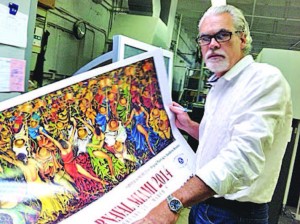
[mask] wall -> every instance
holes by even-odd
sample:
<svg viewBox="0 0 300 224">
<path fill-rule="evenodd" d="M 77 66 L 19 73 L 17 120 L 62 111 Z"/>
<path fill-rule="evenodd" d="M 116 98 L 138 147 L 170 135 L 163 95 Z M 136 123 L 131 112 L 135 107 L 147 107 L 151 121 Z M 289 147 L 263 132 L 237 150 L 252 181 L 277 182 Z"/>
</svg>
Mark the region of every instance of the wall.
<svg viewBox="0 0 300 224">
<path fill-rule="evenodd" d="M 44 71 L 45 74 L 54 79 L 60 79 L 73 74 L 76 70 L 96 57 L 107 51 L 107 35 L 111 13 L 109 10 L 109 5 L 105 5 L 97 4 L 90 0 L 71 1 L 56 0 L 55 7 L 56 8 L 47 10 L 44 27 L 51 33 L 48 39 L 47 49 L 45 54 Z M 76 39 L 73 33 L 73 25 L 78 20 L 83 20 L 87 25 L 87 32 L 84 38 L 81 40 Z M 35 66 L 35 61 L 31 65 L 31 70 L 34 70 Z M 32 58 L 36 59 L 38 53 L 33 53 Z M 105 1 L 110 3 L 112 1 Z"/>
<path fill-rule="evenodd" d="M 123 35 L 155 46 L 164 48 L 169 50 L 172 37 L 177 5 L 177 0 L 173 0 L 169 2 L 171 4 L 167 4 L 167 1 L 159 0 L 154 0 L 146 2 L 149 4 L 145 4 L 141 1 L 133 1 L 136 10 L 139 9 L 139 11 L 130 11 L 132 9 L 128 8 L 130 13 L 121 13 L 117 14 L 113 23 L 111 31 L 109 36 L 111 39 L 113 35 Z"/>
<path fill-rule="evenodd" d="M 257 57 L 256 61 L 268 63 L 280 69 L 283 74 L 286 78 L 290 85 L 292 93 L 293 109 L 294 118 L 300 119 L 300 103 L 299 99 L 300 93 L 300 80 L 299 76 L 300 66 L 299 62 L 300 60 L 300 51 L 285 50 L 264 48 Z"/>
<path fill-rule="evenodd" d="M 15 0 L 13 2 L 19 5 L 19 11 L 23 13 L 24 14 L 28 15 L 27 39 L 27 44 L 26 48 L 5 45 L 0 43 L 0 57 L 22 59 L 26 60 L 25 83 L 25 90 L 27 90 L 27 83 L 29 78 L 30 68 L 31 52 L 33 39 L 33 35 L 32 35 L 34 27 L 33 24 L 34 24 L 36 11 L 37 0 L 24 1 L 20 0 Z M 0 101 L 19 95 L 20 93 L 17 92 L 3 93 L 0 92 Z M 5 0 L 1 0 L 1 4 L 2 4 L 6 6 L 12 1 Z"/>
<path fill-rule="evenodd" d="M 166 49 L 170 48 L 169 47 L 167 42 L 166 42 L 168 34 L 168 29 L 166 25 L 158 18 L 149 16 L 139 15 L 117 14 L 115 19 L 113 23 L 112 29 L 109 35 L 111 39 L 114 35 L 118 35 L 120 34 L 143 42 L 149 44 Z"/>
</svg>

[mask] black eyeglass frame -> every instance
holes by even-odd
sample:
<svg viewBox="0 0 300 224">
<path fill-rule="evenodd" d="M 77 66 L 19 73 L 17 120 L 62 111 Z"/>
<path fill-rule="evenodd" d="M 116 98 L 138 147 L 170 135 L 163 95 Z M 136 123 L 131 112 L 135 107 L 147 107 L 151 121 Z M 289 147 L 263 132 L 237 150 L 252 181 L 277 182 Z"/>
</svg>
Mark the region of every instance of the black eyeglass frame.
<svg viewBox="0 0 300 224">
<path fill-rule="evenodd" d="M 214 38 L 218 43 L 221 43 L 229 41 L 234 33 L 241 33 L 245 31 L 236 31 L 232 32 L 227 30 L 221 30 L 219 31 L 213 35 L 205 35 L 207 34 L 199 36 L 196 39 L 197 44 L 201 46 L 205 46 L 210 44 L 212 39 Z M 223 34 L 221 33 L 229 35 L 228 36 L 228 39 L 222 40 L 221 41 L 219 37 L 218 39 L 218 35 Z M 202 38 L 205 37 L 209 38 L 209 42 L 205 43 L 202 43 L 201 45 L 201 38 Z"/>
</svg>

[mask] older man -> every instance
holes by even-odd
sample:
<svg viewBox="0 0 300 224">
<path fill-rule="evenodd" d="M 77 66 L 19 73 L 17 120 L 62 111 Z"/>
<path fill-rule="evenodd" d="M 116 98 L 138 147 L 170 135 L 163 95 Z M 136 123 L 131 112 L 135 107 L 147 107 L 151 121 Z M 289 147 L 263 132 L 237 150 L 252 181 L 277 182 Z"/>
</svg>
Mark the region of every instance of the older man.
<svg viewBox="0 0 300 224">
<path fill-rule="evenodd" d="M 155 208 L 142 220 L 136 223 L 175 223 L 182 208 L 192 206 L 189 217 L 189 223 L 224 223 L 228 224 L 235 223 L 268 223 L 268 204 L 271 200 L 278 179 L 281 163 L 290 134 L 292 116 L 290 87 L 278 69 L 266 64 L 255 63 L 249 54 L 251 47 L 251 38 L 248 25 L 241 11 L 233 6 L 228 5 L 209 8 L 200 21 L 198 41 L 207 67 L 214 73 L 209 80 L 212 87 L 207 97 L 204 115 L 200 125 L 190 119 L 188 115 L 181 110 L 175 108 L 179 105 L 175 103 L 169 107 L 176 114 L 176 126 L 199 140 L 195 176 L 188 180 L 186 184 L 172 194 Z"/>
</svg>

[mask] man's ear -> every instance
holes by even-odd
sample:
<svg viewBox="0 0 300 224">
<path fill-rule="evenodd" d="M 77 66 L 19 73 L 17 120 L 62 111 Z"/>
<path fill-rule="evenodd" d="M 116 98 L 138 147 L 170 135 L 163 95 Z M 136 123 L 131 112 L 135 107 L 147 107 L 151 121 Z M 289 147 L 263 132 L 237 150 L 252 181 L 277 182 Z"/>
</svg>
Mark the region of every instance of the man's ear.
<svg viewBox="0 0 300 224">
<path fill-rule="evenodd" d="M 241 33 L 240 40 L 241 38 L 241 49 L 243 50 L 246 46 L 247 42 L 246 38 L 246 34 L 245 33 Z"/>
</svg>

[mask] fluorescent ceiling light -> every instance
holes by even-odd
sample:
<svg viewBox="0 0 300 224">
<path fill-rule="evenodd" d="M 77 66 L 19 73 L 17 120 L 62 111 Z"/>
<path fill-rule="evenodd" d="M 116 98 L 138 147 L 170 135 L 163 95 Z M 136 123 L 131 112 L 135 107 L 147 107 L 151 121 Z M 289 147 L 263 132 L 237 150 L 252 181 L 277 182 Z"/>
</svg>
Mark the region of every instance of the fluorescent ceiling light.
<svg viewBox="0 0 300 224">
<path fill-rule="evenodd" d="M 211 5 L 213 6 L 217 6 L 226 5 L 226 0 L 211 0 Z"/>
</svg>

